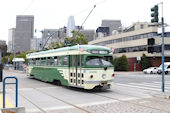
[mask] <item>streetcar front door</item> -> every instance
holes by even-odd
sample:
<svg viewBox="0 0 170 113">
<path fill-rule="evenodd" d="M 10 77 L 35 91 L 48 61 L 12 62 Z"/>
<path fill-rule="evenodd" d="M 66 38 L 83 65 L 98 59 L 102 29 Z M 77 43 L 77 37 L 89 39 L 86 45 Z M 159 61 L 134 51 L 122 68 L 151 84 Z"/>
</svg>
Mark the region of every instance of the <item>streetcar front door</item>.
<svg viewBox="0 0 170 113">
<path fill-rule="evenodd" d="M 81 62 L 81 56 L 79 55 L 71 55 L 70 57 L 70 61 L 69 74 L 70 72 L 69 77 L 70 83 L 72 86 L 76 86 L 81 87 L 82 85 L 81 86 L 82 82 L 82 78 L 81 65 L 82 65 Z"/>
</svg>

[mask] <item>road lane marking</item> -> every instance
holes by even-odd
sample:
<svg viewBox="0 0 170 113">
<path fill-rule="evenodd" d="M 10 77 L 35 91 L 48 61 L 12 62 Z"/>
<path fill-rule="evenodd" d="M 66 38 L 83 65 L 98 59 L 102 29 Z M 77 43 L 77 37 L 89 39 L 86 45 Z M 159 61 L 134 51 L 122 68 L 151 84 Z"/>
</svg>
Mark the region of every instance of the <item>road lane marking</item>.
<svg viewBox="0 0 170 113">
<path fill-rule="evenodd" d="M 8 108 L 13 108 L 14 106 L 8 99 L 6 96 L 5 101 L 5 107 Z M 0 108 L 3 108 L 3 96 L 0 92 Z"/>
<path fill-rule="evenodd" d="M 110 103 L 121 102 L 117 100 L 106 100 L 108 101 L 95 102 L 88 103 L 84 104 L 77 104 L 77 106 L 82 107 L 91 106 L 95 105 L 108 104 Z"/>
</svg>

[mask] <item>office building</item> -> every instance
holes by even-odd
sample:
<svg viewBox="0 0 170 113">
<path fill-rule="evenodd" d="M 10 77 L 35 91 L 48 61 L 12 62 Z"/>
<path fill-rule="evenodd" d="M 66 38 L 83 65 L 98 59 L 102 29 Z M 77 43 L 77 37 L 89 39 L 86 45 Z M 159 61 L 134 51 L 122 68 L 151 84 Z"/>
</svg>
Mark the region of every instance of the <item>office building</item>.
<svg viewBox="0 0 170 113">
<path fill-rule="evenodd" d="M 16 18 L 16 26 L 15 33 L 14 46 L 13 44 L 15 53 L 18 52 L 23 52 L 21 51 L 25 52 L 30 50 L 31 49 L 30 45 L 31 47 L 31 39 L 33 38 L 34 30 L 34 16 L 30 15 L 18 15 Z"/>
<path fill-rule="evenodd" d="M 109 27 L 109 36 L 113 34 L 111 33 L 115 31 L 113 30 L 117 30 L 118 31 L 120 29 L 121 25 L 121 21 L 119 20 L 102 20 L 102 24 L 101 27 Z"/>
<path fill-rule="evenodd" d="M 0 56 L 4 58 L 5 58 L 7 50 L 7 48 L 6 41 L 4 40 L 0 40 L 0 53 L 1 55 Z M 0 63 L 1 63 L 1 62 L 0 61 Z"/>
<path fill-rule="evenodd" d="M 102 38 L 108 36 L 109 36 L 109 27 L 98 27 L 96 31 L 96 34 L 97 38 Z"/>
<path fill-rule="evenodd" d="M 42 50 L 41 44 L 42 42 L 42 38 L 31 38 L 31 50 Z"/>
<path fill-rule="evenodd" d="M 88 38 L 88 42 L 94 40 L 95 36 L 95 31 L 93 30 L 88 29 L 84 29 L 79 31 L 85 36 L 83 37 L 87 37 Z"/>
<path fill-rule="evenodd" d="M 142 70 L 141 65 L 138 60 L 142 57 L 143 53 L 144 53 L 151 62 L 152 64 L 152 66 L 156 66 L 158 67 L 161 63 L 161 53 L 159 52 L 161 45 L 161 35 L 158 31 L 159 28 L 160 30 L 160 25 L 155 25 L 150 23 L 144 22 L 138 22 L 127 28 L 122 32 L 114 35 L 99 39 L 89 42 L 89 44 L 93 45 L 97 45 L 106 46 L 110 48 L 114 48 L 113 56 L 115 57 L 119 57 L 123 55 L 126 55 L 127 59 L 128 57 L 129 71 L 138 71 Z M 170 54 L 170 39 L 169 41 L 170 35 L 170 31 L 166 31 L 165 36 L 165 62 L 169 61 L 170 63 L 170 57 L 169 52 Z M 150 51 L 150 44 L 148 44 L 148 40 L 152 39 L 155 41 L 151 47 L 155 48 L 153 50 L 156 48 L 158 48 L 158 49 L 154 51 Z"/>
<path fill-rule="evenodd" d="M 43 33 L 41 38 L 36 38 L 36 37 L 32 39 L 31 40 L 31 50 L 40 50 L 43 48 L 41 47 L 47 48 L 51 48 L 51 45 L 55 43 L 60 43 L 64 42 L 64 38 L 66 37 L 66 27 L 61 27 L 63 28 L 55 29 L 45 29 L 44 28 Z"/>
<path fill-rule="evenodd" d="M 12 28 L 8 30 L 8 44 L 7 51 L 8 53 L 12 53 L 14 49 L 13 46 L 14 41 L 15 37 L 15 28 Z"/>
<path fill-rule="evenodd" d="M 44 30 L 43 34 L 42 38 L 43 36 L 43 40 L 42 44 L 45 48 L 49 47 L 47 46 L 53 42 L 57 42 L 58 39 L 59 41 L 59 30 L 57 29 L 44 29 L 43 32 Z"/>
</svg>

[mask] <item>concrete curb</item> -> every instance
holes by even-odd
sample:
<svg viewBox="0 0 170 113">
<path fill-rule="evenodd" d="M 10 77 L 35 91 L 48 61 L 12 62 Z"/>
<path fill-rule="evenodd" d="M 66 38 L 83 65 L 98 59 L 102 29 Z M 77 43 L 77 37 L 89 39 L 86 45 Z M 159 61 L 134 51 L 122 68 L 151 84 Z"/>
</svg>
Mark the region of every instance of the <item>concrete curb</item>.
<svg viewBox="0 0 170 113">
<path fill-rule="evenodd" d="M 128 72 L 124 71 L 120 72 L 122 71 L 115 71 L 115 73 L 114 71 L 115 75 L 123 75 L 121 74 L 126 75 L 130 75 L 143 74 L 143 72 L 141 71 L 136 72 L 132 72 L 126 71 Z"/>
<path fill-rule="evenodd" d="M 14 108 L 5 108 L 1 109 L 0 113 L 2 112 L 3 113 L 25 113 L 25 107 L 18 107 Z"/>
<path fill-rule="evenodd" d="M 170 92 L 168 93 L 163 92 L 165 93 L 163 93 L 162 91 L 161 93 L 157 93 L 152 95 L 154 97 L 162 98 L 166 99 L 170 99 Z"/>
</svg>

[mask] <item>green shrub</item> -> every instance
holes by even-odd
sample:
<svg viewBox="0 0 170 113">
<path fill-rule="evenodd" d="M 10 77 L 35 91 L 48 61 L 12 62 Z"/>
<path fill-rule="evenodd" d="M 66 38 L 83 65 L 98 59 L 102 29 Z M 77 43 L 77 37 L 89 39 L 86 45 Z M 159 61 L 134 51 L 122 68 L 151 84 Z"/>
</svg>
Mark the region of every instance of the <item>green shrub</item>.
<svg viewBox="0 0 170 113">
<path fill-rule="evenodd" d="M 148 68 L 152 66 L 151 62 L 150 61 L 146 56 L 147 55 L 143 54 L 141 59 L 141 63 L 142 67 L 143 70 Z"/>
<path fill-rule="evenodd" d="M 116 58 L 114 60 L 115 71 L 128 71 L 128 61 L 126 56 L 124 55 L 120 56 L 122 57 Z"/>
</svg>

